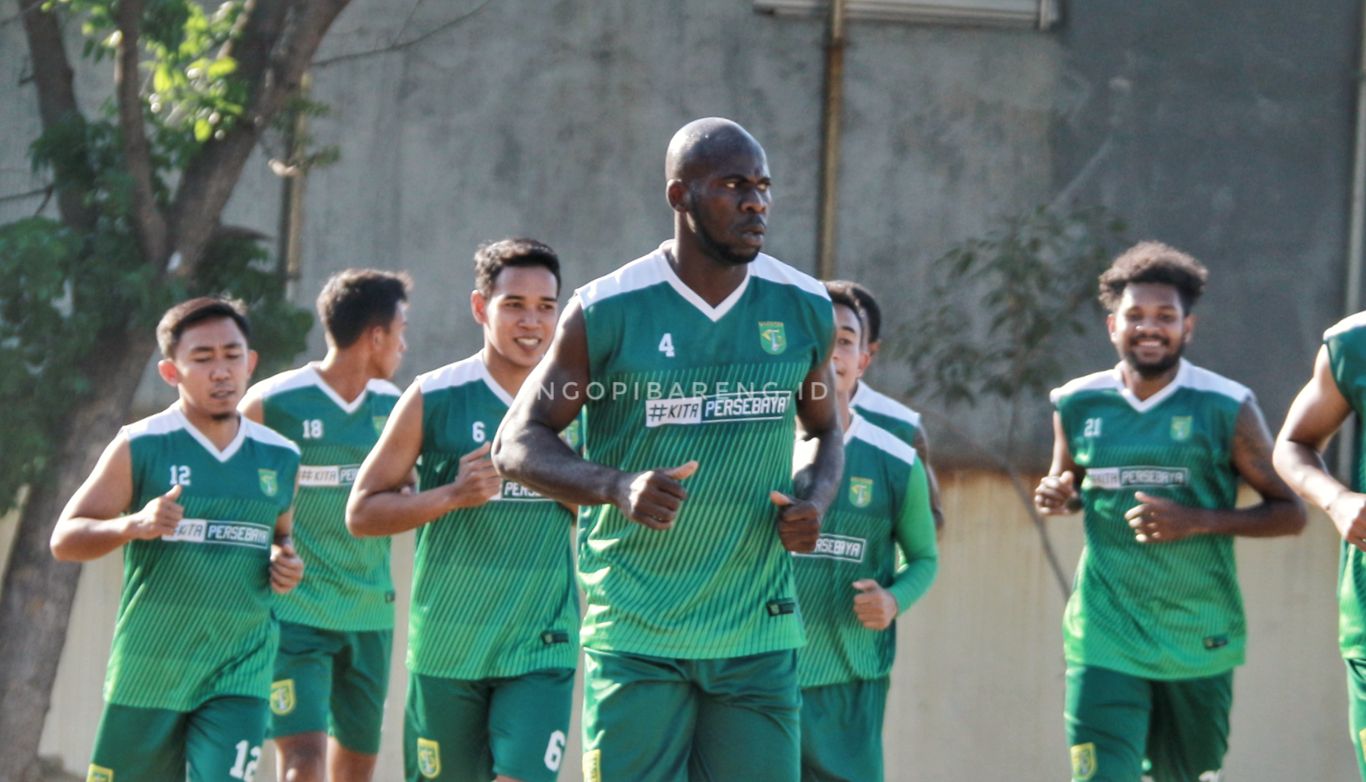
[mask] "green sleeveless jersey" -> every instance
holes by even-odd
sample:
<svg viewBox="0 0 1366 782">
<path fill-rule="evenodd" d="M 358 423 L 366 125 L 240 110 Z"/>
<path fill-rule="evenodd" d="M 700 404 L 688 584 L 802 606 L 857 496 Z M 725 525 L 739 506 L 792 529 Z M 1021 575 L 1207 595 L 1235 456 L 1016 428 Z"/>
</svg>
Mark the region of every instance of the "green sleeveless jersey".
<svg viewBox="0 0 1366 782">
<path fill-rule="evenodd" d="M 300 456 L 294 444 L 267 428 L 242 417 L 236 437 L 222 452 L 188 422 L 177 405 L 122 429 L 119 436 L 127 440 L 132 460 L 132 512 L 179 484 L 184 515 L 174 535 L 125 543 L 123 587 L 103 694 L 110 704 L 188 712 L 215 696 L 243 696 L 265 699 L 269 693 L 279 631 L 271 613 L 274 597 L 269 585 L 269 558 L 277 517 L 290 508 Z"/>
<path fill-rule="evenodd" d="M 536 670 L 577 667 L 578 598 L 574 583 L 571 538 L 573 518 L 565 507 L 511 481 L 503 481 L 499 496 L 479 507 L 454 510 L 417 529 L 407 661 L 410 670 L 421 675 L 468 680 L 516 676 Z M 455 481 L 460 458 L 493 438 L 513 399 L 489 374 L 479 353 L 416 378 L 423 402 L 423 440 L 418 469 L 423 490 Z"/>
<path fill-rule="evenodd" d="M 1101 667 L 1140 677 L 1165 680 L 1205 677 L 1227 671 L 1244 661 L 1246 628 L 1231 536 L 1204 535 L 1171 542 L 1139 544 L 1123 514 L 1136 505 L 1136 490 L 1192 507 L 1231 510 L 1235 505 L 1239 476 L 1231 460 L 1238 411 L 1252 396 L 1247 387 L 1183 361 L 1172 383 L 1142 402 L 1123 386 L 1118 368 L 1076 379 L 1052 393 L 1073 459 L 1086 474 L 1079 488 L 1084 507 L 1085 544 L 1063 621 L 1066 657 L 1069 663 Z"/>
<path fill-rule="evenodd" d="M 921 417 L 919 413 L 898 401 L 873 389 L 865 381 L 860 380 L 850 403 L 851 408 L 870 423 L 892 434 L 905 443 L 914 447 L 916 438 L 922 428 Z"/>
<path fill-rule="evenodd" d="M 390 539 L 386 537 L 356 538 L 345 526 L 345 507 L 359 467 L 376 442 L 401 391 L 388 381 L 372 380 L 361 395 L 348 404 L 324 381 L 313 364 L 263 380 L 254 390 L 260 395 L 266 425 L 294 440 L 301 452 L 299 487 L 294 511 L 293 536 L 297 553 L 307 564 L 307 577 L 291 592 L 277 600 L 276 615 L 280 620 L 324 629 L 349 632 L 392 629 L 394 593 L 390 571 Z"/>
<path fill-rule="evenodd" d="M 1358 492 L 1366 491 L 1366 460 L 1362 456 L 1366 443 L 1362 430 L 1363 414 L 1366 410 L 1366 313 L 1359 313 L 1343 320 L 1324 333 L 1324 343 L 1328 351 L 1332 374 L 1339 389 L 1356 414 L 1357 439 L 1352 489 Z M 1341 545 L 1338 586 L 1339 592 L 1339 644 L 1343 658 L 1366 659 L 1366 554 L 1342 540 Z"/>
<path fill-rule="evenodd" d="M 696 459 L 701 467 L 685 483 L 688 493 L 672 529 L 660 532 L 630 521 L 612 504 L 585 509 L 580 520 L 579 572 L 588 603 L 582 641 L 593 649 L 688 659 L 728 658 L 798 647 L 805 641 L 796 607 L 791 562 L 776 533 L 777 508 L 769 501 L 770 490 L 790 491 L 795 412 L 801 385 L 810 370 L 826 361 L 833 336 L 833 309 L 821 283 L 762 253 L 747 268 L 747 279 L 724 301 L 713 308 L 678 278 L 661 249 L 577 290 L 587 333 L 591 382 L 588 388 L 553 390 L 586 395 L 586 458 L 629 472 L 671 467 Z"/>
<path fill-rule="evenodd" d="M 892 593 L 903 613 L 927 591 L 937 571 L 937 545 L 925 471 L 914 450 L 889 433 L 855 415 L 845 433 L 845 463 L 840 492 L 824 518 L 817 549 L 809 554 L 794 554 L 795 579 L 808 643 L 798 654 L 799 686 L 806 688 L 881 678 L 889 674 L 895 654 L 895 623 L 882 632 L 865 629 L 853 611 L 854 581 L 872 578 Z M 904 563 L 898 566 L 898 550 L 904 554 Z"/>
</svg>

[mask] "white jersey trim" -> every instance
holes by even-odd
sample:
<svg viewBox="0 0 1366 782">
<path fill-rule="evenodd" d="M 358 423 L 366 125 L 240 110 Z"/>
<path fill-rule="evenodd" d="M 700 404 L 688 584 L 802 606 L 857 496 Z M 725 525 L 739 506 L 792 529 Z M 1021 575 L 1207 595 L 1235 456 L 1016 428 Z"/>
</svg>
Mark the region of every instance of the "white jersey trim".
<svg viewBox="0 0 1366 782">
<path fill-rule="evenodd" d="M 860 440 L 910 465 L 914 465 L 917 459 L 916 451 L 892 434 L 855 414 L 851 418 L 851 423 L 846 431 L 844 440 L 846 446 L 854 439 Z"/>
<path fill-rule="evenodd" d="M 415 380 L 423 394 L 461 386 L 476 382 L 483 382 L 494 395 L 506 405 L 511 406 L 514 398 L 506 389 L 502 388 L 489 372 L 480 352 L 460 361 L 421 375 Z"/>
<path fill-rule="evenodd" d="M 1366 311 L 1362 311 L 1349 316 L 1343 319 L 1325 331 L 1323 335 L 1323 340 L 1327 340 L 1331 338 L 1339 335 L 1359 328 L 1366 327 Z"/>
<path fill-rule="evenodd" d="M 190 423 L 181 410 L 179 401 L 164 411 L 141 421 L 126 426 L 121 430 L 130 440 L 149 435 L 165 435 L 183 429 L 209 453 L 221 463 L 228 462 L 239 450 L 247 438 L 269 445 L 286 448 L 299 455 L 300 451 L 296 444 L 274 431 L 239 414 L 238 430 L 232 441 L 223 449 L 218 449 L 208 437 Z"/>
<path fill-rule="evenodd" d="M 1192 364 L 1181 358 L 1177 373 L 1171 382 L 1155 394 L 1144 400 L 1140 400 L 1122 383 L 1121 364 L 1113 368 L 1078 378 L 1051 392 L 1050 399 L 1055 406 L 1062 398 L 1082 391 L 1115 390 L 1136 411 L 1142 413 L 1160 404 L 1182 388 L 1218 394 L 1243 403 L 1252 396 L 1251 389 L 1223 376 Z"/>
<path fill-rule="evenodd" d="M 596 279 L 577 289 L 575 294 L 585 309 L 601 301 L 624 294 L 667 282 L 656 261 L 664 260 L 662 251 L 657 250 L 647 255 L 629 262 L 610 274 Z"/>
<path fill-rule="evenodd" d="M 293 390 L 311 387 L 319 389 L 340 409 L 348 415 L 355 413 L 365 402 L 368 394 L 399 396 L 402 392 L 395 386 L 386 380 L 372 379 L 368 381 L 365 390 L 350 402 L 345 401 L 323 378 L 315 362 L 311 362 L 301 367 L 281 373 L 259 383 L 253 390 L 260 394 L 263 399 Z"/>
<path fill-rule="evenodd" d="M 851 407 L 860 408 L 871 412 L 889 416 L 905 422 L 917 428 L 921 428 L 921 414 L 898 401 L 870 387 L 866 381 L 860 380 L 857 388 L 850 402 Z"/>
<path fill-rule="evenodd" d="M 824 284 L 807 274 L 767 254 L 760 253 L 750 265 L 753 275 L 771 282 L 793 286 L 822 299 L 830 300 Z"/>
</svg>

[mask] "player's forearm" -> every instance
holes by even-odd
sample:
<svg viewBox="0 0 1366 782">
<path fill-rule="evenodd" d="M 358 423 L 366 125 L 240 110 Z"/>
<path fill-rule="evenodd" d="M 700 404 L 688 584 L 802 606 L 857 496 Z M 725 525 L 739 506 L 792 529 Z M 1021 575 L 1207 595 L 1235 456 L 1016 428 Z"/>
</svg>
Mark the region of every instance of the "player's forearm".
<svg viewBox="0 0 1366 782">
<path fill-rule="evenodd" d="M 910 559 L 897 573 L 893 582 L 887 589 L 897 601 L 898 613 L 905 612 L 927 592 L 937 575 L 938 563 L 937 553 Z"/>
<path fill-rule="evenodd" d="M 373 492 L 353 492 L 348 503 L 346 513 L 346 525 L 351 534 L 357 537 L 374 537 L 394 535 L 419 527 L 436 519 L 453 509 L 446 487 L 437 487 L 432 489 L 416 493 L 406 493 L 401 489 Z"/>
<path fill-rule="evenodd" d="M 564 504 L 581 506 L 617 503 L 620 499 L 628 474 L 619 470 L 590 462 L 580 457 L 550 428 L 534 421 L 517 431 L 500 430 L 492 451 L 493 462 L 500 475 Z"/>
<path fill-rule="evenodd" d="M 1308 445 L 1287 439 L 1281 439 L 1276 442 L 1273 453 L 1273 460 L 1276 471 L 1289 487 L 1308 502 L 1325 511 L 1340 495 L 1351 490 L 1335 478 L 1324 463 L 1321 453 Z"/>
<path fill-rule="evenodd" d="M 127 520 L 123 516 L 112 519 L 72 518 L 62 519 L 55 528 L 49 545 L 54 558 L 60 561 L 83 562 L 95 560 L 117 549 L 129 540 Z"/>
<path fill-rule="evenodd" d="M 805 488 L 805 495 L 800 498 L 811 501 L 823 515 L 836 496 L 843 472 L 844 448 L 842 432 L 837 425 L 832 429 L 812 435 L 820 442 L 810 470 L 811 479 Z"/>
<path fill-rule="evenodd" d="M 1297 534 L 1305 527 L 1305 514 L 1303 504 L 1292 498 L 1265 498 L 1262 503 L 1247 508 L 1220 510 L 1207 509 L 1200 512 L 1199 529 L 1205 534 L 1250 537 L 1270 537 Z"/>
</svg>

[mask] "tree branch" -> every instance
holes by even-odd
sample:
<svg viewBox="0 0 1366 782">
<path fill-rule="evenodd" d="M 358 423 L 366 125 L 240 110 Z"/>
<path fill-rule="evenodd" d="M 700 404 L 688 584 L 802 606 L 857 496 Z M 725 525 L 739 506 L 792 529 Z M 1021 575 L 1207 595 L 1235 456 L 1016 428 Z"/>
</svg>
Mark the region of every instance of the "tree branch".
<svg viewBox="0 0 1366 782">
<path fill-rule="evenodd" d="M 223 139 L 209 141 L 185 170 L 170 213 L 175 230 L 174 249 L 181 254 L 183 274 L 190 274 L 206 247 L 245 164 L 263 132 L 290 97 L 298 91 L 303 75 L 323 38 L 349 0 L 310 0 L 289 5 L 287 13 L 279 11 L 285 3 L 273 1 L 250 5 L 242 36 L 233 51 L 238 63 L 238 76 L 247 80 L 250 97 L 244 114 L 226 133 Z"/>
<path fill-rule="evenodd" d="M 323 68 L 338 63 L 401 50 L 414 46 L 434 36 L 444 32 L 458 25 L 477 14 L 490 4 L 493 0 L 485 0 L 468 12 L 442 23 L 431 29 L 411 39 L 393 42 L 385 46 L 340 55 L 316 61 L 312 67 Z M 403 24 L 406 28 L 407 21 Z"/>
<path fill-rule="evenodd" d="M 49 132 L 67 123 L 85 123 L 78 106 L 73 83 L 74 72 L 67 58 L 60 26 L 54 13 L 42 9 L 42 0 L 18 0 L 18 6 L 29 48 L 40 118 L 44 132 Z M 87 161 L 82 157 L 75 170 L 55 170 L 59 214 L 68 226 L 83 232 L 91 231 L 95 222 L 95 211 L 86 205 L 84 182 L 91 181 Z"/>
<path fill-rule="evenodd" d="M 139 45 L 140 25 L 143 5 L 141 0 L 120 0 L 115 7 L 115 21 L 120 34 L 116 52 L 114 80 L 121 141 L 127 171 L 132 181 L 132 217 L 143 255 L 148 262 L 160 267 L 166 262 L 168 253 L 167 223 L 157 204 L 152 179 L 152 165 L 144 118 L 139 75 L 140 60 Z"/>
</svg>

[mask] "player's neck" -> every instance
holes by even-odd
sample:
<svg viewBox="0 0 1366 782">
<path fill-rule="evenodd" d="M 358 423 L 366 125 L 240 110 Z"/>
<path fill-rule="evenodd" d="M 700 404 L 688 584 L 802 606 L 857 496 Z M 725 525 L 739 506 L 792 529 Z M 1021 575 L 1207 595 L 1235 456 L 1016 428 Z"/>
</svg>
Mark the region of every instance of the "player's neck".
<svg viewBox="0 0 1366 782">
<path fill-rule="evenodd" d="M 314 365 L 320 377 L 339 397 L 349 403 L 363 394 L 370 380 L 374 378 L 370 368 L 369 357 L 356 350 L 341 350 L 330 346 L 327 354 L 322 360 Z"/>
<path fill-rule="evenodd" d="M 522 367 L 510 361 L 486 342 L 482 351 L 482 360 L 490 375 L 497 384 L 511 396 L 515 397 L 523 384 L 532 371 L 532 367 Z"/>
<path fill-rule="evenodd" d="M 1160 392 L 1174 381 L 1180 368 L 1179 363 L 1159 375 L 1151 377 L 1145 377 L 1126 363 L 1122 363 L 1120 369 L 1121 377 L 1125 386 L 1138 400 L 1143 401 Z"/>
<path fill-rule="evenodd" d="M 717 306 L 733 293 L 747 279 L 748 265 L 725 263 L 709 256 L 687 233 L 679 235 L 672 243 L 666 243 L 663 248 L 667 261 L 680 280 L 711 306 Z"/>
<path fill-rule="evenodd" d="M 229 446 L 237 436 L 241 423 L 241 416 L 235 412 L 227 416 L 217 417 L 197 407 L 182 396 L 179 402 L 179 408 L 188 423 L 221 451 Z"/>
</svg>

